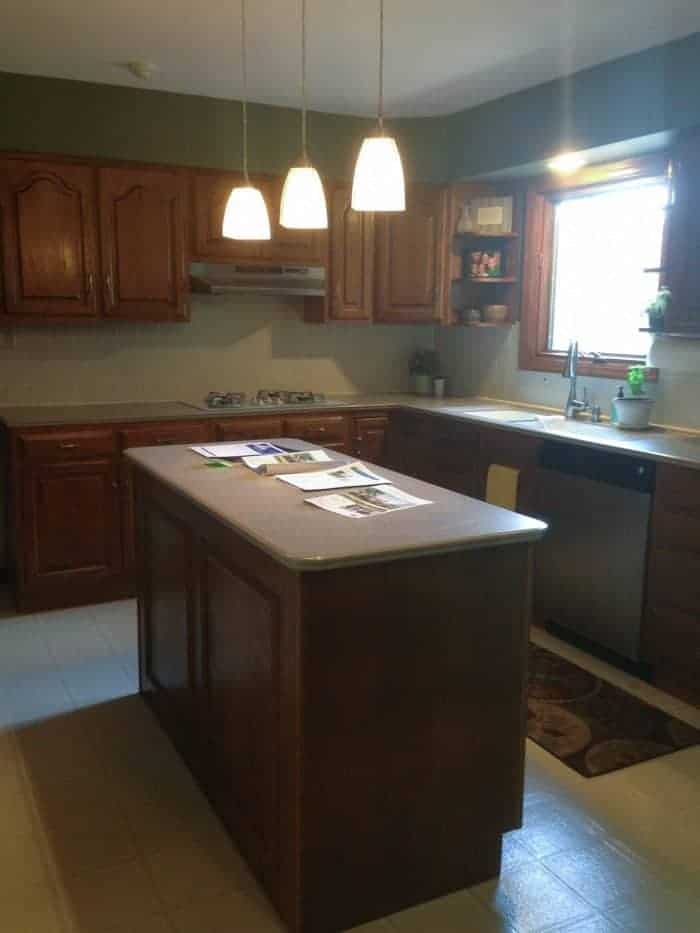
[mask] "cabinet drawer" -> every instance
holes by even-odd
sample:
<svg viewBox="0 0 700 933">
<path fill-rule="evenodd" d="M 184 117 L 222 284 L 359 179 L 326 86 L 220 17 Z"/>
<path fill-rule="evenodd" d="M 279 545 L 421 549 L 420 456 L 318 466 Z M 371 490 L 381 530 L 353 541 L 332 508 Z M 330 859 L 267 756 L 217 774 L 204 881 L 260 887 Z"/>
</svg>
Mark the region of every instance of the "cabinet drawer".
<svg viewBox="0 0 700 933">
<path fill-rule="evenodd" d="M 283 436 L 283 422 L 281 417 L 270 416 L 264 417 L 247 417 L 243 416 L 224 421 L 216 422 L 215 427 L 215 436 L 218 441 L 232 441 L 254 439 L 266 439 Z"/>
<path fill-rule="evenodd" d="M 348 422 L 345 416 L 341 415 L 331 416 L 292 416 L 284 419 L 284 435 L 321 444 L 329 443 L 343 445 L 347 442 L 348 432 Z"/>
<path fill-rule="evenodd" d="M 22 452 L 25 458 L 33 462 L 50 462 L 77 459 L 84 459 L 99 456 L 111 456 L 114 451 L 114 434 L 110 429 L 22 435 L 19 439 Z"/>
<path fill-rule="evenodd" d="M 185 423 L 174 422 L 154 425 L 152 424 L 126 429 L 119 431 L 119 443 L 121 451 L 129 448 L 181 444 L 199 443 L 208 441 L 211 436 L 211 426 L 207 423 Z"/>
</svg>

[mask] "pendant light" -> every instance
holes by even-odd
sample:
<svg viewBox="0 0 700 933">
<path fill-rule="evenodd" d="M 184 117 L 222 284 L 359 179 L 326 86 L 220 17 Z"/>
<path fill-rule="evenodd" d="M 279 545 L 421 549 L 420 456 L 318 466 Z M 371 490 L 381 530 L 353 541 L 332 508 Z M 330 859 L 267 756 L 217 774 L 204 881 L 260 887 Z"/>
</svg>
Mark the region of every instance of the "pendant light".
<svg viewBox="0 0 700 933">
<path fill-rule="evenodd" d="M 378 106 L 378 134 L 364 138 L 357 160 L 354 173 L 351 204 L 353 209 L 360 211 L 405 211 L 405 187 L 402 163 L 396 140 L 384 134 L 383 115 L 384 24 L 384 0 L 379 0 L 379 83 Z"/>
<path fill-rule="evenodd" d="M 247 130 L 247 73 L 246 50 L 246 19 L 245 0 L 241 0 L 241 64 L 243 84 L 242 115 L 243 155 L 243 165 L 244 185 L 232 188 L 225 209 L 222 227 L 222 236 L 237 240 L 271 240 L 271 235 L 269 217 L 264 198 L 260 190 L 251 185 L 248 173 Z"/>
<path fill-rule="evenodd" d="M 319 174 L 309 161 L 307 151 L 307 110 L 306 87 L 306 0 L 301 0 L 301 83 L 302 105 L 301 115 L 302 149 L 300 161 L 289 169 L 282 192 L 280 214 L 280 226 L 291 229 L 327 229 L 328 220 L 325 193 Z"/>
</svg>

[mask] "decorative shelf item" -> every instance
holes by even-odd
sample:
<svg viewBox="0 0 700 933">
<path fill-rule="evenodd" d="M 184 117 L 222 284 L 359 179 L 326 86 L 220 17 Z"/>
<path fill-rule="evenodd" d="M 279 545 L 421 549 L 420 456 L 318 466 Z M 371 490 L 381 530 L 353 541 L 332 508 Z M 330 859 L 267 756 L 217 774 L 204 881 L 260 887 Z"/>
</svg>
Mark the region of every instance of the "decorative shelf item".
<svg viewBox="0 0 700 933">
<path fill-rule="evenodd" d="M 513 196 L 485 196 L 471 198 L 463 204 L 462 211 L 457 228 L 457 232 L 463 234 L 506 234 L 511 232 L 513 228 Z"/>
</svg>

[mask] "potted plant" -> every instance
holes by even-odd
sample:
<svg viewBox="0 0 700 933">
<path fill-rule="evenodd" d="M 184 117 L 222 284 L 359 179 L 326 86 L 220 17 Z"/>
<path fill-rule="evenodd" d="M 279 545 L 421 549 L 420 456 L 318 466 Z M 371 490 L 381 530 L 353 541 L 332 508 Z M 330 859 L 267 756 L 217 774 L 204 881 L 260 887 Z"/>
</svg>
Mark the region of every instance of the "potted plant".
<svg viewBox="0 0 700 933">
<path fill-rule="evenodd" d="M 625 387 L 620 385 L 617 396 L 613 401 L 613 420 L 617 427 L 624 429 L 633 429 L 642 430 L 649 427 L 649 421 L 653 404 L 653 400 L 644 394 L 645 376 L 645 367 L 641 365 L 628 367 L 627 376 L 627 384 L 629 392 L 625 396 Z"/>
<path fill-rule="evenodd" d="M 669 308 L 672 296 L 670 289 L 664 287 L 659 289 L 655 298 L 647 307 L 644 312 L 648 315 L 649 328 L 651 331 L 660 332 L 664 331 L 665 318 Z"/>
<path fill-rule="evenodd" d="M 409 371 L 411 375 L 413 392 L 419 395 L 431 395 L 433 388 L 433 380 L 439 373 L 439 364 L 437 352 L 431 349 L 417 349 L 411 358 L 409 365 Z"/>
</svg>

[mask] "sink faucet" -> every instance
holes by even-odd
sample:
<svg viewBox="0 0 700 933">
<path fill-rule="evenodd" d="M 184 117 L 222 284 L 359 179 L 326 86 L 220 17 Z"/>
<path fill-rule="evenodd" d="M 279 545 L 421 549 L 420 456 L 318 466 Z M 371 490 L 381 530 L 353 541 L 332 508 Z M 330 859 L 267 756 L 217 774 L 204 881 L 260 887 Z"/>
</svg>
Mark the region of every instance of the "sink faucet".
<svg viewBox="0 0 700 933">
<path fill-rule="evenodd" d="M 577 368 L 579 356 L 578 341 L 571 341 L 569 347 L 562 375 L 570 381 L 569 392 L 564 411 L 565 419 L 574 419 L 578 413 L 590 410 L 591 408 L 585 386 L 583 400 L 576 399 L 577 387 Z"/>
</svg>

